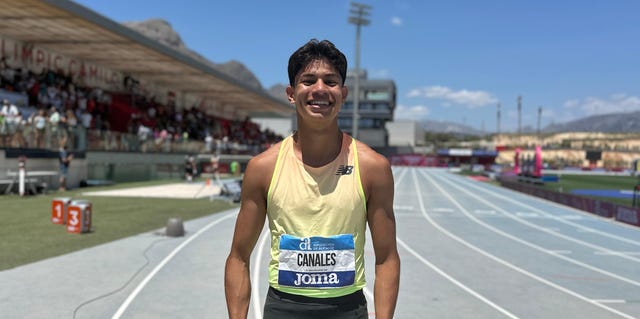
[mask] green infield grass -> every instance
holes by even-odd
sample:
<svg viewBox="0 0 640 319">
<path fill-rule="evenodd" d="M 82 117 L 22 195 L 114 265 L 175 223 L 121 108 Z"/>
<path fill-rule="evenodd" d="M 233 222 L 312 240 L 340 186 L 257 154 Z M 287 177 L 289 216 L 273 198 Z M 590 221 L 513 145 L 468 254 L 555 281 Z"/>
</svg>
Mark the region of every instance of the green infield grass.
<svg viewBox="0 0 640 319">
<path fill-rule="evenodd" d="M 179 217 L 184 221 L 217 213 L 238 206 L 225 200 L 193 199 L 113 197 L 84 196 L 81 192 L 147 186 L 179 182 L 179 180 L 164 180 L 160 181 L 129 183 L 103 187 L 80 188 L 64 192 L 52 192 L 42 195 L 20 197 L 16 195 L 8 195 L 0 196 L 0 226 L 0 271 L 29 263 L 60 255 L 142 233 L 165 228 L 168 218 Z M 52 200 L 57 197 L 67 197 L 90 200 L 92 204 L 92 232 L 81 234 L 67 233 L 64 225 L 53 224 L 51 220 L 51 209 Z"/>
<path fill-rule="evenodd" d="M 545 182 L 544 187 L 551 190 L 568 193 L 573 190 L 584 189 L 613 190 L 624 190 L 633 191 L 634 188 L 640 181 L 638 177 L 619 175 L 614 176 L 604 175 L 587 175 L 561 174 L 558 182 Z M 588 196 L 590 197 L 608 201 L 623 205 L 632 206 L 632 200 L 630 199 L 595 196 Z"/>
</svg>

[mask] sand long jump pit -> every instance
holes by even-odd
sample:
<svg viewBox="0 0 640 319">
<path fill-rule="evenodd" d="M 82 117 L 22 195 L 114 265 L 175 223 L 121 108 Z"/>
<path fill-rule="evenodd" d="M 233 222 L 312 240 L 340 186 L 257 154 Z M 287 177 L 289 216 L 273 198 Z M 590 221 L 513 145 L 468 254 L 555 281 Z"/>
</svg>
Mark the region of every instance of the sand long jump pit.
<svg viewBox="0 0 640 319">
<path fill-rule="evenodd" d="M 134 197 L 153 198 L 178 198 L 185 199 L 208 198 L 212 196 L 216 196 L 220 194 L 220 187 L 214 183 L 208 184 L 203 182 L 201 183 L 186 183 L 176 183 L 153 186 L 128 188 L 123 189 L 88 192 L 83 192 L 83 195 L 92 196 Z"/>
</svg>

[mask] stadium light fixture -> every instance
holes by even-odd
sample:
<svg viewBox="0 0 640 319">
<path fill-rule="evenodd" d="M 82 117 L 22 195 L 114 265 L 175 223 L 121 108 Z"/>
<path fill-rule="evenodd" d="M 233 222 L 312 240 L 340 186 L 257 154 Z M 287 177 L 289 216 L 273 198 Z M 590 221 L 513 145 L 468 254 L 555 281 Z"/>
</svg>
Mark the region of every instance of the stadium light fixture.
<svg viewBox="0 0 640 319">
<path fill-rule="evenodd" d="M 370 20 L 366 18 L 370 15 L 369 11 L 373 8 L 369 5 L 359 3 L 351 2 L 351 11 L 350 9 L 351 16 L 349 16 L 348 22 L 356 25 L 356 40 L 355 63 L 354 93 L 353 112 L 353 117 L 352 136 L 357 139 L 358 135 L 359 109 L 360 91 L 359 85 L 360 71 L 360 42 L 361 26 L 365 26 L 370 24 Z"/>
</svg>

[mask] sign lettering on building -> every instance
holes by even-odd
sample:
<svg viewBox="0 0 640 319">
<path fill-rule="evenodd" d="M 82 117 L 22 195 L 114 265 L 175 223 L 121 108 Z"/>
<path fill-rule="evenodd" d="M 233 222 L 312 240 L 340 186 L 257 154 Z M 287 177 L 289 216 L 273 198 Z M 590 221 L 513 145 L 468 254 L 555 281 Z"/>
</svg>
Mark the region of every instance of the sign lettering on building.
<svg viewBox="0 0 640 319">
<path fill-rule="evenodd" d="M 37 74 L 47 69 L 62 73 L 72 76 L 75 82 L 82 85 L 99 87 L 104 89 L 121 90 L 123 83 L 123 74 L 76 58 L 71 58 L 61 54 L 47 50 L 43 48 L 4 37 L 0 37 L 0 56 L 5 59 L 7 65 L 13 68 L 25 68 Z"/>
</svg>

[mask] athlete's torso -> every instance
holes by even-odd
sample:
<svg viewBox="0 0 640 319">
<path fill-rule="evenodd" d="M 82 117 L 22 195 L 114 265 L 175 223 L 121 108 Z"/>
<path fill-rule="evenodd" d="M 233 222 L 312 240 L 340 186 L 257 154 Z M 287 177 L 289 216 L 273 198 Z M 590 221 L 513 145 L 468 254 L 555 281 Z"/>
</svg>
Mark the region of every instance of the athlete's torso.
<svg viewBox="0 0 640 319">
<path fill-rule="evenodd" d="M 313 297 L 336 297 L 349 294 L 365 287 L 364 268 L 364 250 L 366 223 L 366 201 L 361 182 L 355 141 L 344 133 L 341 151 L 334 161 L 321 167 L 308 167 L 295 155 L 292 135 L 285 139 L 281 144 L 267 197 L 267 212 L 270 228 L 272 248 L 269 269 L 269 281 L 271 286 L 284 292 Z"/>
</svg>

